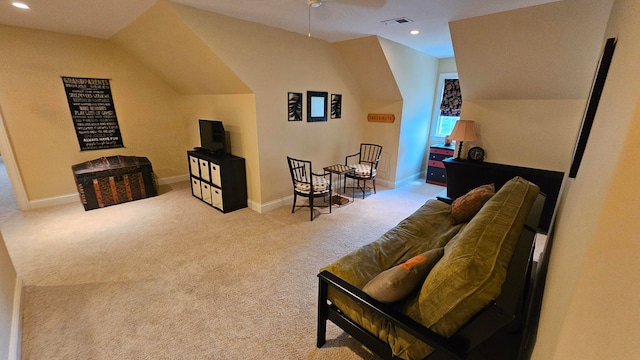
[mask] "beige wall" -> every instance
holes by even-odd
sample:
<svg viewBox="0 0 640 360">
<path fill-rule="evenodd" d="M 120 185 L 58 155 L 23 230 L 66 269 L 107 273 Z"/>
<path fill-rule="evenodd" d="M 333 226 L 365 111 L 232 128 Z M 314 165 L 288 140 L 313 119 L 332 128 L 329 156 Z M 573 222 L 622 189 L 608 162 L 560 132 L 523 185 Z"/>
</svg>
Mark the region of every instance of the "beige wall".
<svg viewBox="0 0 640 360">
<path fill-rule="evenodd" d="M 486 161 L 497 163 L 560 171 L 566 171 L 570 165 L 576 138 L 580 127 L 582 114 L 586 104 L 586 100 L 463 100 L 462 114 L 464 118 L 475 120 L 478 140 L 473 142 L 467 142 L 463 144 L 463 157 L 466 157 L 466 151 L 472 146 L 482 146 L 486 152 Z"/>
<path fill-rule="evenodd" d="M 10 347 L 10 342 L 12 338 L 12 333 L 14 309 L 14 300 L 16 289 L 17 275 L 10 258 L 1 235 L 0 236 L 0 359 L 7 359 L 11 358 L 10 350 L 16 351 Z M 15 337 L 17 334 L 13 334 Z"/>
<path fill-rule="evenodd" d="M 462 118 L 476 121 L 478 141 L 464 143 L 463 158 L 469 147 L 479 145 L 486 149 L 487 161 L 561 171 L 568 170 L 601 46 L 600 39 L 604 31 L 611 1 L 589 0 L 569 0 L 452 22 L 450 25 L 463 97 Z"/>
<path fill-rule="evenodd" d="M 384 156 L 379 178 L 395 185 L 398 170 L 403 178 L 418 173 L 415 158 L 421 154 L 407 149 L 422 142 L 407 135 L 400 145 L 401 127 L 411 123 L 404 134 L 413 134 L 423 111 L 430 111 L 428 107 L 416 106 L 417 100 L 404 103 L 393 75 L 403 76 L 404 96 L 429 96 L 433 75 L 413 77 L 426 81 L 428 85 L 411 83 L 412 77 L 406 70 L 393 74 L 388 63 L 389 59 L 420 72 L 431 71 L 436 60 L 416 53 L 396 44 L 383 51 L 377 38 L 359 40 L 367 47 L 377 46 L 375 57 L 385 76 L 378 77 L 373 89 L 387 93 L 383 97 L 372 96 L 370 88 L 347 64 L 340 45 L 176 4 L 160 1 L 110 40 L 104 40 L 3 26 L 0 36 L 0 51 L 5 55 L 0 60 L 0 106 L 28 200 L 32 201 L 74 195 L 76 191 L 70 167 L 76 163 L 114 154 L 145 156 L 149 158 L 159 179 L 183 176 L 187 174 L 185 151 L 197 145 L 197 118 L 222 119 L 231 134 L 232 152 L 247 159 L 249 200 L 258 211 L 265 206 L 277 206 L 291 194 L 286 155 L 312 160 L 317 169 L 330 164 L 343 162 L 345 155 L 357 152 L 360 142 L 381 142 L 388 156 Z M 80 153 L 60 79 L 60 75 L 109 78 L 125 148 Z M 310 90 L 343 95 L 342 118 L 316 123 L 287 121 L 287 92 L 305 93 Z M 397 123 L 393 125 L 367 123 L 365 115 L 372 112 L 396 113 Z M 403 113 L 409 114 L 408 122 L 402 123 Z M 372 63 L 368 56 L 360 65 Z"/>
<path fill-rule="evenodd" d="M 414 178 L 420 174 L 424 157 L 432 108 L 432 102 L 437 74 L 438 59 L 432 57 L 388 40 L 374 36 L 337 43 L 338 48 L 354 77 L 365 100 L 363 104 L 366 114 L 373 113 L 394 114 L 396 119 L 393 123 L 368 122 L 364 115 L 362 119 L 363 141 L 383 145 L 383 154 L 378 169 L 378 179 L 387 186 L 394 187 L 404 181 Z"/>
<path fill-rule="evenodd" d="M 640 192 L 636 183 L 640 172 L 639 152 L 636 139 L 640 134 L 640 74 L 636 59 L 640 58 L 640 3 L 634 0 L 615 0 L 604 39 L 617 36 L 618 42 L 583 160 L 576 179 L 570 183 L 564 203 L 559 213 L 544 298 L 537 345 L 532 359 L 640 359 L 640 308 L 637 303 L 640 298 L 640 264 L 637 260 L 640 249 L 638 238 L 640 227 L 638 221 Z"/>
<path fill-rule="evenodd" d="M 362 137 L 361 119 L 365 116 L 358 87 L 335 46 L 324 41 L 187 7 L 172 5 L 176 12 L 211 49 L 254 91 L 257 129 L 258 169 L 261 196 L 258 200 L 262 205 L 278 204 L 281 199 L 292 195 L 286 156 L 312 160 L 316 169 L 335 163 L 343 163 L 345 155 L 356 151 Z M 308 90 L 342 94 L 342 118 L 315 123 L 287 121 L 286 102 L 288 92 L 300 92 L 305 94 Z M 302 109 L 306 118 L 306 94 Z"/>
<path fill-rule="evenodd" d="M 450 27 L 462 92 L 465 100 L 487 99 L 583 99 L 587 97 L 600 47 L 593 39 L 600 38 L 604 30 L 612 0 L 565 0 L 526 8 L 451 22 Z"/>
<path fill-rule="evenodd" d="M 634 141 L 640 131 L 640 75 L 636 61 L 640 56 L 640 4 L 635 0 L 590 1 L 565 1 L 453 23 L 451 27 L 464 99 L 463 116 L 477 119 L 480 139 L 491 161 L 568 171 L 588 92 L 604 41 L 608 37 L 618 37 L 618 44 L 584 157 L 577 178 L 566 183 L 555 226 L 549 269 L 533 359 L 640 359 L 639 299 L 640 295 L 637 234 L 640 230 L 637 220 L 639 192 L 634 182 L 640 174 L 640 167 L 634 159 L 640 154 Z"/>
<path fill-rule="evenodd" d="M 386 57 L 381 43 L 383 40 L 375 36 L 339 42 L 334 45 L 339 51 L 355 81 L 362 101 L 363 115 L 358 119 L 361 125 L 361 142 L 381 145 L 383 149 L 382 155 L 377 172 L 378 183 L 393 187 L 396 174 L 398 158 L 397 151 L 399 142 L 403 103 L 402 96 L 389 63 Z M 393 114 L 396 118 L 396 122 L 390 123 L 369 122 L 367 118 L 368 113 Z M 347 154 L 353 154 L 359 151 L 358 143 L 352 143 Z"/>
<path fill-rule="evenodd" d="M 13 27 L 0 26 L 0 103 L 3 113 L 3 118 L 28 198 L 32 200 L 77 193 L 70 165 L 97 158 L 116 154 L 144 156 L 149 157 L 159 178 L 185 174 L 186 162 L 183 154 L 186 143 L 185 127 L 179 112 L 179 98 L 176 93 L 145 67 L 109 41 Z M 113 97 L 125 148 L 80 152 L 64 90 L 60 76 L 110 78 Z"/>
<path fill-rule="evenodd" d="M 253 203 L 249 205 L 256 210 L 260 197 L 258 153 L 257 144 L 255 95 L 251 94 L 240 95 L 200 95 L 184 96 L 182 102 L 181 113 L 187 124 L 187 144 L 186 149 L 191 149 L 200 145 L 199 130 L 197 119 L 223 120 L 225 131 L 229 133 L 232 154 L 245 158 L 245 165 L 247 173 L 248 200 Z"/>
</svg>

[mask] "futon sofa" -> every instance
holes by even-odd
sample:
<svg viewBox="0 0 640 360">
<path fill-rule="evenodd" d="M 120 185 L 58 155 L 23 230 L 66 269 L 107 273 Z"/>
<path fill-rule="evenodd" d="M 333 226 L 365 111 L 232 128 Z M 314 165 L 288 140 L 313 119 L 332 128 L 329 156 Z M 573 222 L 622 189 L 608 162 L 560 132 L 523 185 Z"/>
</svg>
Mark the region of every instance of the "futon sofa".
<svg viewBox="0 0 640 360">
<path fill-rule="evenodd" d="M 319 271 L 319 290 L 317 347 L 325 345 L 327 320 L 331 321 L 384 359 L 516 359 L 521 356 L 524 341 L 523 325 L 527 318 L 535 234 L 544 198 L 536 185 L 520 177 L 514 177 L 495 192 L 493 184 L 487 184 L 472 190 L 450 204 L 439 200 L 429 200 L 411 215 L 373 242 L 346 255 Z"/>
</svg>

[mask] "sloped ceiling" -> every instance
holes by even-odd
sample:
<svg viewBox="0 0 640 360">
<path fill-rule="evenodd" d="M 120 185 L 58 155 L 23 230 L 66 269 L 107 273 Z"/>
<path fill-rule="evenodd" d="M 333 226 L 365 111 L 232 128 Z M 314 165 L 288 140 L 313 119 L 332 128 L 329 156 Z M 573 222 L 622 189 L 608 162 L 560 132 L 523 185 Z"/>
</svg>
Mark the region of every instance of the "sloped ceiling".
<svg viewBox="0 0 640 360">
<path fill-rule="evenodd" d="M 450 28 L 464 100 L 485 99 L 587 99 L 602 45 L 602 39 L 613 0 L 566 0 L 558 2 L 452 22 Z"/>
<path fill-rule="evenodd" d="M 364 38 L 344 41 L 336 43 L 337 46 L 346 63 L 357 82 L 364 97 L 370 99 L 383 100 L 401 100 L 402 96 L 379 41 L 378 37 L 374 36 Z"/>
<path fill-rule="evenodd" d="M 149 67 L 178 93 L 182 95 L 248 94 L 252 91 L 173 11 L 167 3 L 160 1 L 144 13 L 128 26 L 110 39 L 124 48 Z"/>
</svg>

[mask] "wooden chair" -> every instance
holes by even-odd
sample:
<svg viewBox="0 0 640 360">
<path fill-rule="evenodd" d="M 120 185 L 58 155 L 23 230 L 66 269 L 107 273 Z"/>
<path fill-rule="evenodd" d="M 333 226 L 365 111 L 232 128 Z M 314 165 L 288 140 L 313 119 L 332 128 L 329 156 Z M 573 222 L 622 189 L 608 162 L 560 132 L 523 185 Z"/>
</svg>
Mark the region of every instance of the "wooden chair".
<svg viewBox="0 0 640 360">
<path fill-rule="evenodd" d="M 332 191 L 329 173 L 323 174 L 316 174 L 312 172 L 312 165 L 311 161 L 295 159 L 287 156 L 294 192 L 294 197 L 292 211 L 294 213 L 296 206 L 297 195 L 309 198 L 310 216 L 312 222 L 314 218 L 314 198 L 330 196 Z M 331 214 L 331 206 L 329 206 L 329 211 Z M 305 207 L 308 205 L 301 205 L 300 207 Z"/>
<path fill-rule="evenodd" d="M 360 146 L 360 152 L 355 154 L 346 156 L 345 161 L 345 165 L 352 167 L 355 171 L 345 175 L 349 178 L 353 179 L 358 184 L 355 187 L 359 188 L 363 194 L 363 200 L 365 197 L 367 180 L 371 180 L 373 184 L 373 192 L 376 193 L 376 187 L 375 183 L 377 171 L 377 167 L 381 157 L 382 151 L 382 146 L 373 144 L 363 143 Z M 346 190 L 346 181 L 343 189 Z"/>
</svg>

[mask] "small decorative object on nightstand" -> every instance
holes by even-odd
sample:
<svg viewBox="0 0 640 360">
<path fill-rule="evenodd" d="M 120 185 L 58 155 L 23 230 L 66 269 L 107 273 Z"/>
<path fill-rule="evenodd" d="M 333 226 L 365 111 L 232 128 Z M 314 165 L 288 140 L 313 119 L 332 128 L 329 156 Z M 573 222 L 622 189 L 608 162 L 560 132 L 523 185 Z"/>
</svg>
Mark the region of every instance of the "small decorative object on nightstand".
<svg viewBox="0 0 640 360">
<path fill-rule="evenodd" d="M 467 155 L 468 160 L 475 161 L 483 161 L 485 156 L 485 152 L 483 148 L 476 146 L 477 147 L 472 147 L 468 152 L 468 157 Z"/>
<path fill-rule="evenodd" d="M 442 160 L 449 157 L 453 157 L 454 153 L 454 146 L 440 145 L 432 145 L 430 148 L 426 181 L 428 183 L 444 186 L 446 186 L 446 172 Z"/>
</svg>

